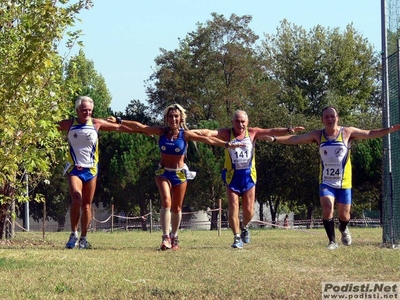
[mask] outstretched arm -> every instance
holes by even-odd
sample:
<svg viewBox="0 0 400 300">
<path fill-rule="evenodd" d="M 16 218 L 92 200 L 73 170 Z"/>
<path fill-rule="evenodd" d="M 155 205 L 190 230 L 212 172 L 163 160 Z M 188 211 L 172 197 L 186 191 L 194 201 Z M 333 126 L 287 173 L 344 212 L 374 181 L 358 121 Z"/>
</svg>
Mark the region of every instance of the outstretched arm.
<svg viewBox="0 0 400 300">
<path fill-rule="evenodd" d="M 98 130 L 107 131 L 115 131 L 126 132 L 130 132 L 130 128 L 124 125 L 116 123 L 109 122 L 103 119 L 94 118 L 93 121 L 95 125 Z"/>
<path fill-rule="evenodd" d="M 235 142 L 235 143 L 222 140 L 218 138 L 213 136 L 209 136 L 201 135 L 196 131 L 198 130 L 188 130 L 184 131 L 184 136 L 185 140 L 190 140 L 198 142 L 202 142 L 213 146 L 218 146 L 228 148 L 235 148 L 243 146 L 245 144 Z"/>
<path fill-rule="evenodd" d="M 296 126 L 298 127 L 278 128 L 269 128 L 265 129 L 263 128 L 253 127 L 252 130 L 255 131 L 255 139 L 261 139 L 259 138 L 266 135 L 273 136 L 283 136 L 289 134 L 293 134 L 300 131 L 304 130 L 305 128 L 301 126 Z"/>
<path fill-rule="evenodd" d="M 347 134 L 348 134 L 349 138 L 350 141 L 351 139 L 355 140 L 370 139 L 377 138 L 381 137 L 399 130 L 400 128 L 400 124 L 396 124 L 386 128 L 367 130 L 365 130 L 353 127 L 345 127 L 344 129 Z"/>
<path fill-rule="evenodd" d="M 319 130 L 315 130 L 304 134 L 299 135 L 285 136 L 271 136 L 267 135 L 259 137 L 260 140 L 265 140 L 269 142 L 275 142 L 289 145 L 302 144 L 319 143 L 318 141 L 321 131 Z"/>
<path fill-rule="evenodd" d="M 107 118 L 107 122 L 113 124 L 119 124 L 120 128 L 120 131 L 130 133 L 143 133 L 150 136 L 155 135 L 161 135 L 163 131 L 163 128 L 158 126 L 151 126 L 145 125 L 139 122 L 131 120 L 124 120 L 118 119 L 113 116 L 111 116 Z"/>
<path fill-rule="evenodd" d="M 201 136 L 212 137 L 217 137 L 219 132 L 217 131 L 219 130 L 202 129 L 192 129 L 191 131 L 196 133 L 197 134 Z"/>
<path fill-rule="evenodd" d="M 56 123 L 57 127 L 58 130 L 61 131 L 68 131 L 72 124 L 72 119 L 66 119 L 61 121 L 60 121 Z"/>
</svg>

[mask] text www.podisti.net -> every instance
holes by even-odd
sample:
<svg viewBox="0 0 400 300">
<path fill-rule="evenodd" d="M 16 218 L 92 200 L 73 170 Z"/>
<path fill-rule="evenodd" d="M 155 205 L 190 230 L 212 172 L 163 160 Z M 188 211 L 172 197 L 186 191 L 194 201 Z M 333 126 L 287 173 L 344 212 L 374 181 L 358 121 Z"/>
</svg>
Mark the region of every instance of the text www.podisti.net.
<svg viewBox="0 0 400 300">
<path fill-rule="evenodd" d="M 400 286 L 400 282 L 322 282 L 322 299 L 400 299 L 400 295 L 399 290 Z"/>
</svg>

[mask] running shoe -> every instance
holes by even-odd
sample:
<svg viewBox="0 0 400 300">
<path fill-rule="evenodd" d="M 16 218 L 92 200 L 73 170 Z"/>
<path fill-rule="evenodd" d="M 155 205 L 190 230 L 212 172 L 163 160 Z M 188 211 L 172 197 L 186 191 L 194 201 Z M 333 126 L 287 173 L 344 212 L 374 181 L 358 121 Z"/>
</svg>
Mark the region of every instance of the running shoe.
<svg viewBox="0 0 400 300">
<path fill-rule="evenodd" d="M 243 243 L 249 243 L 250 241 L 250 233 L 248 229 L 245 228 L 241 230 L 241 234 L 240 236 Z"/>
<path fill-rule="evenodd" d="M 235 235 L 234 240 L 234 241 L 232 245 L 230 246 L 233 248 L 242 249 L 243 247 L 243 243 L 240 237 L 236 237 Z"/>
<path fill-rule="evenodd" d="M 90 244 L 87 240 L 86 237 L 81 237 L 79 240 L 79 249 L 89 249 L 91 248 Z"/>
<path fill-rule="evenodd" d="M 163 235 L 162 238 L 162 242 L 160 248 L 160 250 L 166 250 L 171 249 L 171 240 L 169 236 L 167 235 Z"/>
<path fill-rule="evenodd" d="M 337 243 L 332 241 L 328 244 L 327 249 L 330 250 L 334 250 L 338 248 L 339 247 Z"/>
<path fill-rule="evenodd" d="M 74 234 L 76 233 L 71 233 L 71 234 L 68 241 L 66 245 L 66 248 L 71 249 L 75 248 L 78 244 L 78 237 Z"/>
<path fill-rule="evenodd" d="M 178 236 L 174 236 L 176 237 L 172 237 L 171 240 L 171 249 L 174 250 L 178 250 L 179 248 L 179 243 Z"/>
<path fill-rule="evenodd" d="M 352 238 L 349 230 L 347 226 L 346 229 L 343 231 L 342 232 L 339 228 L 339 232 L 340 231 L 342 235 L 341 240 L 343 244 L 343 245 L 347 246 L 351 245 L 352 241 Z"/>
</svg>

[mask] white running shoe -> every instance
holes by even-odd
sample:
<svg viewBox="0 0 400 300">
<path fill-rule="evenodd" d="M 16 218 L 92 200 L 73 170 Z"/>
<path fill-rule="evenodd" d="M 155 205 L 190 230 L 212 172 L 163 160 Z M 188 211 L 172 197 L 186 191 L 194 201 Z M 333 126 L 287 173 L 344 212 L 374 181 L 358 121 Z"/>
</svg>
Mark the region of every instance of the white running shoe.
<svg viewBox="0 0 400 300">
<path fill-rule="evenodd" d="M 339 247 L 337 243 L 332 241 L 328 244 L 327 249 L 330 250 L 334 250 L 338 248 Z"/>
<path fill-rule="evenodd" d="M 352 238 L 349 230 L 347 226 L 346 229 L 343 231 L 342 232 L 339 228 L 339 232 L 340 231 L 342 235 L 341 240 L 343 244 L 343 245 L 347 246 L 351 245 L 352 241 Z"/>
</svg>

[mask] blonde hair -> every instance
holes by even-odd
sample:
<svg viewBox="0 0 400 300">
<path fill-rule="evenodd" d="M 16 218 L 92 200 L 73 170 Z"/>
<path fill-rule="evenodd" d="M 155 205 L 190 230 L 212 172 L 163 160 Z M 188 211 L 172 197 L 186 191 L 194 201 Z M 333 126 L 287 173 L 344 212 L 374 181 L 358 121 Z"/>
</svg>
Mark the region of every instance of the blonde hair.
<svg viewBox="0 0 400 300">
<path fill-rule="evenodd" d="M 169 127 L 168 122 L 168 115 L 171 110 L 176 110 L 180 112 L 180 116 L 181 120 L 180 121 L 180 127 L 186 130 L 188 130 L 188 128 L 186 124 L 186 118 L 187 118 L 185 109 L 180 105 L 178 104 L 173 104 L 171 105 L 170 105 L 164 109 L 164 127 Z"/>
<path fill-rule="evenodd" d="M 75 109 L 78 109 L 80 105 L 84 102 L 88 102 L 92 104 L 92 108 L 94 107 L 94 103 L 93 99 L 88 96 L 80 96 L 76 99 L 75 104 Z"/>
</svg>

